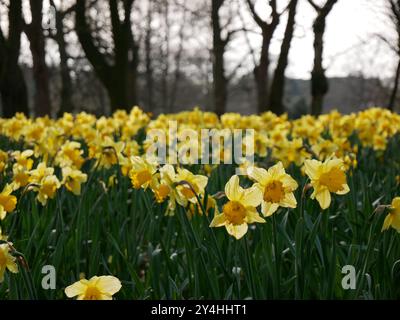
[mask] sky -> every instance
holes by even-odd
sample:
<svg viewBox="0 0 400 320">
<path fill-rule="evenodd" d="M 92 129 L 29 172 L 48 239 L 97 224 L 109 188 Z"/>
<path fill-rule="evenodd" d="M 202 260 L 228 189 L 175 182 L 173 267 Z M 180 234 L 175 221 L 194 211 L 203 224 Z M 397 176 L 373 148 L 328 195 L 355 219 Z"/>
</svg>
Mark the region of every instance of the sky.
<svg viewBox="0 0 400 320">
<path fill-rule="evenodd" d="M 356 75 L 363 73 L 364 76 L 385 78 L 393 76 L 396 60 L 390 49 L 375 34 L 381 34 L 393 39 L 395 36 L 384 14 L 385 0 L 338 0 L 327 19 L 327 23 L 325 35 L 324 67 L 326 68 L 328 76 L 346 76 L 350 73 Z M 299 0 L 296 21 L 297 25 L 289 57 L 289 64 L 286 74 L 292 78 L 309 79 L 313 63 L 313 40 L 312 23 L 315 16 L 315 11 L 306 0 Z M 274 57 L 279 55 L 281 41 L 283 37 L 286 21 L 285 17 L 281 21 L 271 48 L 271 53 Z M 261 17 L 268 9 L 265 0 L 257 0 L 256 9 Z M 255 49 L 260 45 L 260 37 L 255 34 L 250 34 L 251 44 Z M 278 5 L 283 6 L 288 2 L 284 0 L 278 0 Z M 228 56 L 234 57 L 237 53 L 231 52 Z M 320 4 L 326 1 L 315 1 Z"/>
<path fill-rule="evenodd" d="M 389 78 L 393 76 L 396 59 L 386 44 L 375 35 L 382 34 L 389 38 L 395 39 L 395 35 L 383 13 L 386 0 L 339 0 L 328 17 L 325 37 L 324 66 L 329 77 L 362 74 L 369 77 Z M 306 0 L 300 0 L 296 18 L 296 29 L 289 57 L 289 64 L 286 75 L 293 78 L 309 79 L 313 63 L 313 40 L 312 23 L 315 16 L 315 11 Z M 246 57 L 242 73 L 248 73 L 254 65 L 248 51 L 248 45 L 244 41 L 243 35 L 232 42 L 231 47 L 226 54 L 228 70 Z M 271 55 L 277 57 L 280 50 L 280 46 L 286 23 L 286 16 L 283 16 L 271 46 Z M 244 14 L 246 23 L 253 24 L 251 28 L 256 29 L 244 0 L 240 0 L 241 10 Z M 261 42 L 260 36 L 255 33 L 248 33 L 251 45 L 257 52 Z M 263 18 L 263 13 L 268 12 L 267 0 L 256 0 L 256 9 Z M 24 35 L 22 49 L 22 58 L 25 62 L 30 59 L 29 45 Z M 286 5 L 288 0 L 276 0 L 281 9 Z M 51 57 L 58 54 L 54 45 L 52 49 L 48 47 Z M 187 37 L 194 39 L 200 36 L 191 34 Z M 326 0 L 314 0 L 318 3 L 324 3 Z M 226 5 L 228 6 L 232 4 L 231 0 L 227 0 Z"/>
<path fill-rule="evenodd" d="M 382 0 L 339 0 L 328 17 L 325 38 L 325 67 L 329 76 L 346 76 L 350 71 L 356 73 L 362 70 L 366 75 L 383 77 L 392 76 L 393 58 L 389 49 L 375 34 L 380 33 L 390 37 L 390 27 L 384 23 L 382 11 L 384 5 Z M 313 10 L 306 1 L 300 0 L 300 3 L 296 20 L 299 26 L 297 30 L 297 37 L 293 40 L 290 56 L 290 66 L 288 70 L 288 75 L 297 78 L 308 78 L 312 67 L 313 59 L 313 44 L 312 21 L 315 14 Z M 272 48 L 275 53 L 279 53 L 279 45 Z"/>
</svg>

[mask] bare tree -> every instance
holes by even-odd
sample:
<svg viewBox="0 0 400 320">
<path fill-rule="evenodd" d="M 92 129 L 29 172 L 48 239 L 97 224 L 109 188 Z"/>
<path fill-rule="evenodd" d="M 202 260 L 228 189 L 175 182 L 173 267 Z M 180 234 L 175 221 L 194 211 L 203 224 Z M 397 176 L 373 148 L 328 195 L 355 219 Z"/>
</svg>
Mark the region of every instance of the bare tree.
<svg viewBox="0 0 400 320">
<path fill-rule="evenodd" d="M 153 18 L 153 0 L 148 0 L 148 4 L 146 22 L 146 29 L 144 42 L 145 58 L 145 64 L 146 90 L 145 88 L 146 94 L 146 105 L 149 110 L 154 110 L 154 84 L 153 71 L 152 56 L 151 54 L 152 50 L 151 41 L 153 32 L 152 31 L 152 26 L 151 26 Z"/>
<path fill-rule="evenodd" d="M 60 107 L 58 111 L 58 116 L 62 116 L 63 112 L 73 112 L 74 106 L 72 98 L 73 94 L 73 88 L 71 76 L 71 71 L 68 65 L 68 59 L 70 58 L 67 51 L 67 44 L 65 38 L 66 34 L 65 30 L 64 19 L 75 9 L 74 4 L 67 9 L 57 8 L 53 0 L 49 0 L 51 5 L 55 11 L 56 30 L 55 35 L 49 34 L 56 42 L 58 47 L 60 58 L 61 87 L 60 102 Z"/>
<path fill-rule="evenodd" d="M 0 89 L 3 112 L 3 116 L 8 117 L 12 117 L 16 111 L 17 112 L 29 113 L 28 104 L 27 88 L 22 71 L 18 63 L 21 41 L 20 41 L 23 28 L 22 5 L 21 0 L 13 0 L 9 2 L 8 15 L 8 34 L 7 39 L 3 34 L 3 33 L 0 27 Z"/>
<path fill-rule="evenodd" d="M 291 0 L 288 7 L 288 18 L 284 36 L 281 47 L 280 53 L 277 65 L 275 70 L 271 86 L 269 102 L 270 107 L 272 112 L 279 114 L 284 113 L 285 109 L 283 102 L 285 82 L 285 71 L 287 67 L 288 63 L 288 57 L 294 32 L 295 26 L 295 21 L 296 11 L 298 0 Z"/>
<path fill-rule="evenodd" d="M 106 52 L 98 47 L 95 40 L 97 35 L 93 34 L 92 29 L 86 18 L 88 0 L 77 0 L 75 14 L 76 12 L 76 31 L 82 47 L 95 72 L 107 91 L 109 96 L 112 110 L 114 111 L 119 108 L 124 109 L 130 109 L 133 105 L 137 104 L 137 88 L 138 46 L 133 34 L 130 17 L 134 0 L 108 0 L 108 8 L 110 12 L 111 24 L 111 30 L 113 41 L 113 45 L 111 49 L 111 56 Z M 123 14 L 120 15 L 119 5 L 121 4 L 123 9 Z"/>
<path fill-rule="evenodd" d="M 219 13 L 222 6 L 225 0 L 211 0 L 211 19 L 213 35 L 213 47 L 212 51 L 213 73 L 213 92 L 214 104 L 215 112 L 219 115 L 223 114 L 226 110 L 227 96 L 227 80 L 225 75 L 224 56 L 225 51 L 227 44 L 229 40 L 229 35 L 223 38 L 222 33 L 222 28 Z"/>
<path fill-rule="evenodd" d="M 324 43 L 323 39 L 326 27 L 326 18 L 331 11 L 338 0 L 326 0 L 325 4 L 321 6 L 317 5 L 313 0 L 307 0 L 315 10 L 317 14 L 313 24 L 314 40 L 314 64 L 312 72 L 311 87 L 312 98 L 311 113 L 314 115 L 318 115 L 322 112 L 324 97 L 329 89 L 328 81 L 325 74 L 325 70 L 323 66 L 323 55 Z"/>
<path fill-rule="evenodd" d="M 389 47 L 396 55 L 398 59 L 397 65 L 396 69 L 392 88 L 389 100 L 388 105 L 387 104 L 388 109 L 393 111 L 395 107 L 400 78 L 400 0 L 386 0 L 387 4 L 387 14 L 394 29 L 395 29 L 397 40 L 394 45 L 393 42 L 382 35 L 378 35 Z"/>
<path fill-rule="evenodd" d="M 33 65 L 33 75 L 35 82 L 34 109 L 35 115 L 38 116 L 51 115 L 52 108 L 50 99 L 49 78 L 49 74 L 46 62 L 46 55 L 44 31 L 42 27 L 43 7 L 43 0 L 30 0 L 30 8 L 32 19 L 30 24 L 25 24 L 24 30 L 29 40 L 31 53 L 32 53 Z"/>
<path fill-rule="evenodd" d="M 262 40 L 260 56 L 258 64 L 254 68 L 254 73 L 257 91 L 258 111 L 260 113 L 268 110 L 268 75 L 270 63 L 269 49 L 275 31 L 279 23 L 281 13 L 278 12 L 277 7 L 277 0 L 267 0 L 271 10 L 270 22 L 264 21 L 258 14 L 255 9 L 255 3 L 251 0 L 246 0 L 254 20 L 261 30 L 262 36 Z"/>
<path fill-rule="evenodd" d="M 176 100 L 177 93 L 178 91 L 181 78 L 181 68 L 183 51 L 184 47 L 183 46 L 185 38 L 185 33 L 184 33 L 186 26 L 188 11 L 185 7 L 186 0 L 184 0 L 183 5 L 183 15 L 180 26 L 178 35 L 179 41 L 179 45 L 174 57 L 175 63 L 175 68 L 174 75 L 172 83 L 168 109 L 171 113 L 173 111 Z"/>
</svg>

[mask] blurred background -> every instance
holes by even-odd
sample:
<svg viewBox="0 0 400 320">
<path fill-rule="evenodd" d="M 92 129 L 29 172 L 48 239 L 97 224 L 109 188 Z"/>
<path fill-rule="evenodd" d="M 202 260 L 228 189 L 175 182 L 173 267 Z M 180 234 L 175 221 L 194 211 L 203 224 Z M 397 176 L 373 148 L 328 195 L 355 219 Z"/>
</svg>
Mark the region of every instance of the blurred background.
<svg viewBox="0 0 400 320">
<path fill-rule="evenodd" d="M 381 106 L 396 111 L 399 107 L 398 85 L 400 74 L 400 0 L 97 0 L 0 0 L 0 88 L 2 117 L 11 117 L 17 111 L 36 116 L 58 116 L 64 113 L 85 111 L 101 115 L 108 115 L 118 109 L 130 110 L 135 104 L 154 114 L 182 111 L 196 107 L 221 114 L 225 112 L 256 113 L 270 110 L 278 114 L 287 112 L 292 119 L 305 114 L 319 114 L 334 109 L 347 113 L 373 106 Z"/>
</svg>

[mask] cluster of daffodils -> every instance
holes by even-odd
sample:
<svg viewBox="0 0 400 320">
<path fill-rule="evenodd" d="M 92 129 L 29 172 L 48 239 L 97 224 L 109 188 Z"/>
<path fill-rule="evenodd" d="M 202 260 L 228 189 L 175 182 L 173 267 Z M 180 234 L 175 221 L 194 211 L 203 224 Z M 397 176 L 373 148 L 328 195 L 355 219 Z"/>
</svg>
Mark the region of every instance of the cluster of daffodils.
<svg viewBox="0 0 400 320">
<path fill-rule="evenodd" d="M 197 109 L 174 114 L 161 114 L 155 119 L 135 106 L 130 112 L 118 111 L 111 116 L 98 118 L 84 112 L 74 115 L 66 113 L 59 120 L 42 117 L 33 119 L 20 114 L 10 119 L 0 119 L 0 134 L 6 142 L 0 141 L 0 173 L 1 177 L 0 208 L 0 221 L 7 219 L 10 213 L 20 214 L 18 206 L 27 193 L 33 193 L 37 202 L 43 207 L 55 199 L 58 193 L 66 191 L 76 196 L 83 196 L 82 187 L 88 180 L 89 175 L 102 170 L 108 178 L 106 189 L 117 186 L 120 179 L 127 179 L 132 189 L 140 190 L 152 194 L 154 203 L 164 205 L 166 215 L 173 216 L 179 207 L 185 209 L 189 217 L 197 213 L 212 216 L 211 227 L 224 227 L 230 236 L 240 240 L 247 232 L 249 224 L 264 223 L 281 208 L 295 209 L 300 201 L 297 191 L 300 187 L 302 200 L 310 189 L 309 197 L 317 202 L 322 211 L 328 208 L 337 196 L 345 195 L 350 191 L 347 182 L 348 173 L 357 167 L 361 151 L 372 150 L 376 157 L 381 157 L 400 129 L 400 116 L 385 109 L 373 108 L 361 112 L 343 115 L 335 111 L 318 117 L 308 115 L 295 120 L 289 120 L 286 115 L 278 116 L 270 112 L 259 115 L 244 116 L 236 113 L 227 113 L 219 117 L 211 112 L 203 112 Z M 200 134 L 205 129 L 218 129 L 227 137 L 233 129 L 254 129 L 254 135 L 243 139 L 242 150 L 249 147 L 247 139 L 254 139 L 254 149 L 250 151 L 255 157 L 256 163 L 243 162 L 238 166 L 243 176 L 233 175 L 226 184 L 225 189 L 211 196 L 207 188 L 209 178 L 219 165 L 209 164 L 190 166 L 194 163 L 191 155 L 181 154 L 173 161 L 169 158 L 163 163 L 149 152 L 154 144 L 152 132 L 162 132 L 161 139 L 168 147 L 198 148 L 197 154 L 202 154 L 201 143 L 192 145 L 184 139 L 178 139 L 173 147 L 171 136 L 184 137 L 186 128 Z M 122 288 L 119 280 L 111 276 L 83 279 L 66 288 L 65 292 L 68 297 L 90 300 L 97 299 L 109 299 Z M 15 249 L 0 229 L 0 283 L 6 271 L 13 273 L 18 271 Z M 384 222 L 383 231 L 391 227 L 400 230 L 400 198 L 395 198 L 389 208 L 389 213 Z M 217 154 L 211 154 L 212 159 L 217 158 L 221 161 L 232 160 L 232 146 L 221 144 Z M 296 169 L 305 177 L 306 183 L 302 185 L 290 175 Z M 177 125 L 171 129 L 170 122 Z"/>
<path fill-rule="evenodd" d="M 266 170 L 262 168 L 252 167 L 248 169 L 248 177 L 256 182 L 249 188 L 244 190 L 240 185 L 238 176 L 233 176 L 225 186 L 225 194 L 229 201 L 222 207 L 222 213 L 215 215 L 210 227 L 216 227 L 225 226 L 228 233 L 238 239 L 244 236 L 248 229 L 248 224 L 257 222 L 261 223 L 265 222 L 265 218 L 270 216 L 276 212 L 279 207 L 288 208 L 296 208 L 297 202 L 293 192 L 298 188 L 298 184 L 285 170 L 283 164 L 280 162 Z M 346 176 L 345 167 L 343 161 L 339 159 L 328 159 L 323 162 L 315 160 L 307 160 L 305 163 L 305 171 L 310 180 L 310 186 L 313 188 L 312 199 L 316 198 L 322 210 L 328 208 L 331 202 L 331 193 L 335 193 L 342 196 L 350 191 L 346 181 Z M 256 208 L 260 205 L 262 217 Z"/>
</svg>

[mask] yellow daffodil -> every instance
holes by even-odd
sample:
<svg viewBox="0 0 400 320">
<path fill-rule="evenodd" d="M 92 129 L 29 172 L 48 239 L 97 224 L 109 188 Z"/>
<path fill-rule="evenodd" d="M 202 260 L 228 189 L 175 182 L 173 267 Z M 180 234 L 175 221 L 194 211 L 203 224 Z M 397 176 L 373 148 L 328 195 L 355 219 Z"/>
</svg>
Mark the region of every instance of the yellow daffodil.
<svg viewBox="0 0 400 320">
<path fill-rule="evenodd" d="M 60 188 L 61 184 L 58 179 L 55 175 L 51 175 L 44 177 L 41 181 L 40 186 L 36 188 L 38 192 L 37 199 L 44 207 L 49 199 L 53 199 L 55 197 L 56 191 Z"/>
<path fill-rule="evenodd" d="M 3 243 L 1 244 L 0 245 L 0 282 L 1 284 L 4 280 L 4 275 L 6 270 L 7 270 L 13 273 L 18 273 L 18 267 L 16 263 L 16 259 L 15 257 L 11 255 L 10 251 L 11 251 L 10 245 L 7 243 Z"/>
<path fill-rule="evenodd" d="M 81 148 L 81 144 L 79 142 L 71 141 L 67 141 L 61 146 L 60 150 L 57 154 L 56 159 L 56 163 L 61 167 L 70 167 L 78 169 L 80 169 L 82 165 L 84 162 L 83 154 L 83 150 L 79 149 Z"/>
<path fill-rule="evenodd" d="M 159 173 L 160 171 L 160 184 L 167 186 L 169 190 L 168 197 L 169 199 L 166 211 L 166 215 L 173 215 L 175 211 L 176 207 L 176 192 L 175 188 L 176 174 L 175 170 L 173 166 L 169 164 L 167 164 L 160 168 Z M 166 191 L 165 187 L 163 191 Z M 156 193 L 155 196 L 157 197 Z"/>
<path fill-rule="evenodd" d="M 62 184 L 70 191 L 74 194 L 76 195 L 80 195 L 81 193 L 81 184 L 87 181 L 87 174 L 83 173 L 79 170 L 70 168 L 71 167 L 65 167 L 63 168 L 62 169 L 62 173 L 63 177 Z"/>
<path fill-rule="evenodd" d="M 20 165 L 16 164 L 13 167 L 13 183 L 12 181 L 13 190 L 16 190 L 27 185 L 28 185 L 30 178 L 30 172 L 24 167 Z"/>
<path fill-rule="evenodd" d="M 218 227 L 225 226 L 228 233 L 237 239 L 242 238 L 246 233 L 248 229 L 248 224 L 257 222 L 260 223 L 264 223 L 265 221 L 259 214 L 256 208 L 261 202 L 263 198 L 262 193 L 258 187 L 253 185 L 250 189 L 243 189 L 239 184 L 239 176 L 233 175 L 225 186 L 225 193 L 229 201 L 223 206 L 222 214 L 216 214 L 209 227 Z"/>
<path fill-rule="evenodd" d="M 400 232 L 400 197 L 395 197 L 392 201 L 391 205 L 389 209 L 389 213 L 386 217 L 383 224 L 382 231 L 386 230 L 390 227 L 394 228 L 397 232 Z"/>
<path fill-rule="evenodd" d="M 7 241 L 8 237 L 8 236 L 2 233 L 2 230 L 0 226 L 0 240 L 3 241 Z"/>
<path fill-rule="evenodd" d="M 14 151 L 12 154 L 16 162 L 13 166 L 18 165 L 22 167 L 27 170 L 31 170 L 33 164 L 33 160 L 29 158 L 34 154 L 34 151 L 29 149 L 22 152 L 20 151 Z"/>
<path fill-rule="evenodd" d="M 12 186 L 8 183 L 4 188 L 2 192 L 0 194 L 0 220 L 3 220 L 6 216 L 6 214 L 11 212 L 14 211 L 15 207 L 16 207 L 17 199 L 14 195 L 11 195 L 11 194 L 13 190 Z"/>
<path fill-rule="evenodd" d="M 343 160 L 334 158 L 336 159 L 328 159 L 323 162 L 315 160 L 306 160 L 304 164 L 305 166 L 305 172 L 310 179 L 312 186 L 314 190 L 311 196 L 312 199 L 316 198 L 322 209 L 326 209 L 330 206 L 331 200 L 331 192 L 339 195 L 343 195 L 349 192 L 350 190 L 347 183 L 345 168 Z"/>
<path fill-rule="evenodd" d="M 121 141 L 117 142 L 113 141 L 110 137 L 106 137 L 104 141 L 101 146 L 101 153 L 96 155 L 98 162 L 97 162 L 99 167 L 101 168 L 103 167 L 107 169 L 111 167 L 113 165 L 117 164 L 122 157 L 122 152 L 124 149 L 125 143 Z"/>
<path fill-rule="evenodd" d="M 249 177 L 256 181 L 256 185 L 261 191 L 263 195 L 262 208 L 261 210 L 264 216 L 271 216 L 279 207 L 294 208 L 297 206 L 297 202 L 294 196 L 293 191 L 297 190 L 298 184 L 291 176 L 287 174 L 281 162 L 278 162 L 277 164 L 269 168 L 268 171 L 262 168 L 253 167 L 248 170 Z"/>
<path fill-rule="evenodd" d="M 54 172 L 54 168 L 50 167 L 47 167 L 46 163 L 44 162 L 40 162 L 36 168 L 36 169 L 30 171 L 30 175 L 29 182 L 36 184 L 40 184 L 42 179 L 47 176 L 52 175 Z"/>
<path fill-rule="evenodd" d="M 132 184 L 135 189 L 139 189 L 142 188 L 147 189 L 152 181 L 153 180 L 153 176 L 156 172 L 157 168 L 157 165 L 155 161 L 151 159 L 144 158 L 137 156 L 133 156 L 130 158 L 132 166 L 129 172 L 129 176 L 131 180 Z"/>
<path fill-rule="evenodd" d="M 179 168 L 177 170 L 177 174 L 175 178 L 175 182 L 177 183 L 176 190 L 177 202 L 181 205 L 185 207 L 187 206 L 188 202 L 196 203 L 197 199 L 196 200 L 196 195 L 200 197 L 200 196 L 204 195 L 206 184 L 207 186 L 208 179 L 206 176 L 200 175 L 195 175 L 187 169 Z"/>
<path fill-rule="evenodd" d="M 171 191 L 171 187 L 166 183 L 165 182 L 161 182 L 159 178 L 160 174 L 156 174 L 158 175 L 152 181 L 150 185 L 150 187 L 153 192 L 157 203 L 161 203 L 164 202 L 169 195 Z"/>
<path fill-rule="evenodd" d="M 0 172 L 2 172 L 6 169 L 8 160 L 8 156 L 7 152 L 6 152 L 2 150 L 0 150 Z"/>
<path fill-rule="evenodd" d="M 70 298 L 77 297 L 77 300 L 112 300 L 112 296 L 118 292 L 122 287 L 121 283 L 117 277 L 111 276 L 94 276 L 88 280 L 82 279 L 67 287 L 65 291 L 66 296 Z"/>
</svg>

